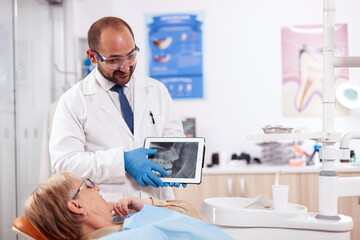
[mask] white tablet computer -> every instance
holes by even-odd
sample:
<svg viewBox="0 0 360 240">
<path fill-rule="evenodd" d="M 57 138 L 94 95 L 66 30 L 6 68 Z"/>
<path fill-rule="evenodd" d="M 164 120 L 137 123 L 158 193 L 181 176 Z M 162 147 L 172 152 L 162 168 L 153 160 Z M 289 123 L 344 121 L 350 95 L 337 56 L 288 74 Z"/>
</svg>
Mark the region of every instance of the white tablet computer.
<svg viewBox="0 0 360 240">
<path fill-rule="evenodd" d="M 194 138 L 171 138 L 151 137 L 147 137 L 145 141 L 144 147 L 159 150 L 156 154 L 147 156 L 150 160 L 163 168 L 168 172 L 168 176 L 164 176 L 159 173 L 154 171 L 160 178 L 164 182 L 171 182 L 200 184 L 201 182 L 202 170 L 204 162 L 205 148 L 205 139 L 200 137 Z"/>
</svg>

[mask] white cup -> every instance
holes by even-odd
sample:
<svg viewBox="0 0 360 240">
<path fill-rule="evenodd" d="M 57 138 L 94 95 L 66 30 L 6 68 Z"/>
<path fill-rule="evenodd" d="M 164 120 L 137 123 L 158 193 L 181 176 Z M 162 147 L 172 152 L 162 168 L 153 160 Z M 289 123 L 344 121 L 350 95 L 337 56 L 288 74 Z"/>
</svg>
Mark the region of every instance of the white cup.
<svg viewBox="0 0 360 240">
<path fill-rule="evenodd" d="M 225 167 L 227 166 L 229 161 L 229 157 L 227 153 L 228 152 L 220 152 L 219 155 L 219 161 L 220 167 Z"/>
<path fill-rule="evenodd" d="M 274 210 L 287 210 L 288 206 L 288 201 L 289 185 L 272 185 L 273 204 Z"/>
</svg>

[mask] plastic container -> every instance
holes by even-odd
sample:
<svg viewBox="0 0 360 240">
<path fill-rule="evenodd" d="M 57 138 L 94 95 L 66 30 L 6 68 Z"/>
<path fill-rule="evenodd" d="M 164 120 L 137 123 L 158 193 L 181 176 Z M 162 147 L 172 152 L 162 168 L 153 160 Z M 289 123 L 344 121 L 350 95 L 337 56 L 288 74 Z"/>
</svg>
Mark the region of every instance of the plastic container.
<svg viewBox="0 0 360 240">
<path fill-rule="evenodd" d="M 322 162 L 320 158 L 319 157 L 319 150 L 321 147 L 320 145 L 316 144 L 314 146 L 314 152 L 313 152 L 311 161 L 313 162 L 314 166 L 320 167 L 322 164 Z"/>
<path fill-rule="evenodd" d="M 88 57 L 86 57 L 83 62 L 82 65 L 82 78 L 84 78 L 93 70 L 95 66 Z"/>
<path fill-rule="evenodd" d="M 350 150 L 350 160 L 349 161 L 354 164 L 355 164 L 356 160 L 356 158 L 354 150 Z"/>
</svg>

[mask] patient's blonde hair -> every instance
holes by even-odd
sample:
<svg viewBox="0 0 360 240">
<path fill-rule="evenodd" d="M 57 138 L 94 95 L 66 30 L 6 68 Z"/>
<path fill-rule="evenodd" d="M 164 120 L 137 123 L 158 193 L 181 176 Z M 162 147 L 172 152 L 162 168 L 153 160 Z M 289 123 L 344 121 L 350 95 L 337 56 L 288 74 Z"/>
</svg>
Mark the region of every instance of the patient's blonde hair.
<svg viewBox="0 0 360 240">
<path fill-rule="evenodd" d="M 70 200 L 77 190 L 76 186 L 74 184 L 74 177 L 72 173 L 68 172 L 64 172 L 54 176 L 38 187 L 28 198 L 25 204 L 25 216 L 34 226 L 39 231 L 47 237 L 51 239 L 78 239 L 80 235 L 81 221 L 82 223 L 81 216 L 72 214 L 67 208 L 67 202 Z"/>
</svg>

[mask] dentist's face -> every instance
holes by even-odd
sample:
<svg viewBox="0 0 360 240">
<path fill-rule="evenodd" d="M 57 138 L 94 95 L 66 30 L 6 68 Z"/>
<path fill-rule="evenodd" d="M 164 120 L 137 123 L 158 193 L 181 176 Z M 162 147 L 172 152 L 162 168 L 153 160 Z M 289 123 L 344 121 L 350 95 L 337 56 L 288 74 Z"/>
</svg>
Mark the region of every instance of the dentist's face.
<svg viewBox="0 0 360 240">
<path fill-rule="evenodd" d="M 106 28 L 102 30 L 99 44 L 98 49 L 94 49 L 102 56 L 108 59 L 110 58 L 125 57 L 134 52 L 135 48 L 134 40 L 129 30 L 125 28 L 119 31 L 115 31 L 114 29 L 110 28 Z M 122 85 L 128 83 L 136 67 L 136 63 L 130 66 L 126 64 L 116 69 L 111 69 L 98 59 L 97 58 L 97 63 L 99 71 L 104 77 L 110 81 L 115 83 L 118 85 Z"/>
</svg>

